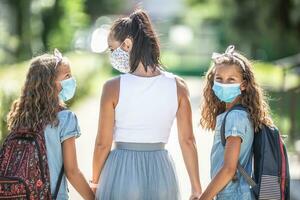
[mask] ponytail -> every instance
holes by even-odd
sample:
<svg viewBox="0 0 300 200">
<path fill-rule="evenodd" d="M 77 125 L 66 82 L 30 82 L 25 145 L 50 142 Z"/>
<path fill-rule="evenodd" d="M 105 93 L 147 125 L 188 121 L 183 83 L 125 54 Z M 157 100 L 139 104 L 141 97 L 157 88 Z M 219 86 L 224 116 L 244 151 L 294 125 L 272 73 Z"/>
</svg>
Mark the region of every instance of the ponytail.
<svg viewBox="0 0 300 200">
<path fill-rule="evenodd" d="M 130 54 L 130 72 L 134 72 L 137 68 L 140 62 L 142 63 L 146 71 L 150 68 L 154 71 L 158 66 L 159 68 L 161 64 L 160 59 L 160 51 L 158 39 L 151 23 L 150 19 L 148 15 L 145 11 L 141 10 L 137 10 L 128 17 L 119 19 L 113 25 L 111 30 L 114 38 L 122 43 L 129 36 L 133 41 L 133 45 Z"/>
</svg>

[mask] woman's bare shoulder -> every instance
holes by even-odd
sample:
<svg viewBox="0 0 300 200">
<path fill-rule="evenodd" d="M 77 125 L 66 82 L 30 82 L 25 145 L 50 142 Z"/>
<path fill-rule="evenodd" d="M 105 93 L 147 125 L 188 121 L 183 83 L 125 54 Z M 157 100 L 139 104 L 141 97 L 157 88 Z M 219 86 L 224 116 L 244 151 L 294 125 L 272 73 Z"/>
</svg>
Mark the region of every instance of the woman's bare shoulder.
<svg viewBox="0 0 300 200">
<path fill-rule="evenodd" d="M 182 78 L 178 76 L 175 76 L 177 87 L 177 91 L 178 97 L 185 97 L 189 96 L 189 91 L 188 86 L 185 80 Z"/>
<path fill-rule="evenodd" d="M 117 102 L 119 97 L 120 83 L 120 76 L 118 76 L 110 79 L 105 82 L 102 89 L 102 100 L 103 98 L 107 100 L 112 101 L 115 103 Z"/>
</svg>

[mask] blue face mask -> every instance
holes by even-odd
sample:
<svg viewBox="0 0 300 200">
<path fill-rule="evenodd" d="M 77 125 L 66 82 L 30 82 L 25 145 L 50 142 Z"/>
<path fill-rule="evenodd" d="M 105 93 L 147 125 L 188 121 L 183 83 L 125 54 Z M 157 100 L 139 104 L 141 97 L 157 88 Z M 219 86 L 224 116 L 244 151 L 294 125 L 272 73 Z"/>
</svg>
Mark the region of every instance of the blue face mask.
<svg viewBox="0 0 300 200">
<path fill-rule="evenodd" d="M 60 82 L 62 87 L 62 89 L 59 94 L 59 98 L 63 101 L 65 102 L 66 101 L 70 100 L 74 96 L 76 88 L 76 82 L 75 78 L 71 77 L 71 78 L 64 80 L 63 80 Z"/>
<path fill-rule="evenodd" d="M 241 94 L 240 85 L 239 83 L 235 84 L 224 84 L 214 81 L 213 90 L 215 94 L 218 98 L 220 100 L 227 103 L 231 103 L 235 98 Z"/>
</svg>

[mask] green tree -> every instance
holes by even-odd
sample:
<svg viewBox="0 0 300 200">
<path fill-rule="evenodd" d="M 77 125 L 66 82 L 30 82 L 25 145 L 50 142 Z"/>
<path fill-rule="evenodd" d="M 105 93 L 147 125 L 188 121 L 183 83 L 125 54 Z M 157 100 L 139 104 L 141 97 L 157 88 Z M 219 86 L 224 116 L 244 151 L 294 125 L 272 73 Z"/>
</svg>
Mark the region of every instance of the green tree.
<svg viewBox="0 0 300 200">
<path fill-rule="evenodd" d="M 292 14 L 295 8 L 293 0 L 255 0 L 251 1 L 243 0 L 226 0 L 222 2 L 225 9 L 231 12 L 225 12 L 224 20 L 228 20 L 225 29 L 227 38 L 237 43 L 246 43 L 250 47 L 250 51 L 253 56 L 260 59 L 272 60 L 299 52 L 299 41 L 300 31 L 296 29 L 299 25 L 299 21 L 292 21 Z M 264 50 L 264 54 L 260 53 L 259 49 Z"/>
<path fill-rule="evenodd" d="M 214 22 L 219 28 L 219 37 L 222 48 L 225 48 L 230 42 L 242 47 L 243 51 L 247 51 L 252 57 L 265 60 L 272 60 L 300 52 L 300 13 L 299 15 L 300 4 L 300 0 L 217 0 L 186 0 L 193 7 L 201 5 L 206 6 L 210 4 L 218 5 L 220 13 L 217 20 L 214 17 Z"/>
<path fill-rule="evenodd" d="M 65 51 L 71 49 L 71 45 L 74 38 L 74 33 L 78 30 L 87 26 L 89 22 L 89 18 L 84 12 L 84 0 L 66 0 L 62 1 L 56 0 L 53 6 L 43 10 L 42 15 L 42 19 L 44 26 L 42 35 L 42 39 L 46 49 L 49 49 L 55 47 L 59 48 Z"/>
<path fill-rule="evenodd" d="M 5 44 L 15 39 L 17 45 L 0 45 L 2 56 L 0 57 L 6 58 L 6 56 L 2 54 L 10 55 L 9 59 L 3 59 L 8 62 L 25 60 L 31 58 L 33 54 L 46 51 L 55 47 L 57 47 L 64 51 L 71 50 L 74 37 L 74 35 L 78 29 L 85 28 L 89 23 L 89 17 L 85 12 L 85 0 L 42 0 L 44 1 L 36 0 L 5 0 L 0 4 L 7 6 L 9 11 L 5 12 L 8 17 L 0 19 L 8 26 L 5 30 L 1 30 L 2 34 L 6 36 L 5 38 L 1 37 L 0 40 L 0 44 Z"/>
<path fill-rule="evenodd" d="M 18 60 L 22 60 L 26 59 L 31 56 L 31 30 L 30 26 L 31 18 L 30 19 L 31 13 L 31 9 L 30 4 L 31 6 L 31 0 L 7 0 L 7 2 L 10 6 L 14 12 L 16 16 L 15 19 L 15 33 L 12 34 L 16 34 L 18 39 L 18 43 L 15 54 Z"/>
<path fill-rule="evenodd" d="M 111 14 L 115 14 L 119 13 L 123 8 L 124 10 L 124 5 L 125 5 L 124 1 L 120 0 L 100 0 L 102 1 L 96 0 L 86 0 L 85 4 L 86 12 L 90 15 L 92 20 L 94 21 L 95 20 L 100 16 Z"/>
</svg>

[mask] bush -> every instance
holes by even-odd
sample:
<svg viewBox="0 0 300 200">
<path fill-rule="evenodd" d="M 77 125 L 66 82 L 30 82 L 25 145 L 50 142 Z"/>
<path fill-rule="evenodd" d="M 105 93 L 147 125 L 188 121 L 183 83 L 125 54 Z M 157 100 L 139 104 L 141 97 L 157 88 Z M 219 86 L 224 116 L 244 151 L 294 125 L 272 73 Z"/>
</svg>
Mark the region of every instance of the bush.
<svg viewBox="0 0 300 200">
<path fill-rule="evenodd" d="M 15 93 L 10 95 L 6 94 L 4 90 L 0 90 L 0 103 L 1 101 L 0 108 L 0 143 L 2 143 L 2 139 L 7 135 L 7 128 L 6 117 L 9 110 L 11 104 L 16 97 Z"/>
</svg>

